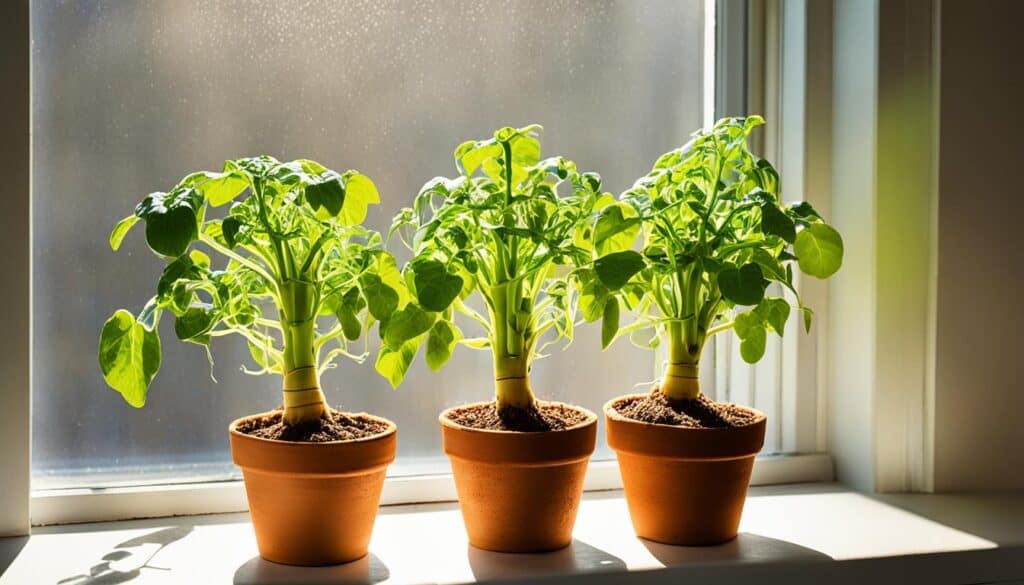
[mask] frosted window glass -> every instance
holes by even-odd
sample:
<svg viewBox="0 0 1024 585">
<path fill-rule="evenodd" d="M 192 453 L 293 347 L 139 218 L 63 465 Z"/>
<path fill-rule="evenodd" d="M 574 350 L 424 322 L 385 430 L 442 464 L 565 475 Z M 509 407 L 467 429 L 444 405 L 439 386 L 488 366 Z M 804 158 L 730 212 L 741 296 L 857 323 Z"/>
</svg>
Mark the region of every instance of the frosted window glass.
<svg viewBox="0 0 1024 585">
<path fill-rule="evenodd" d="M 145 247 L 141 229 L 134 230 L 116 255 L 106 245 L 108 231 L 148 192 L 168 188 L 190 170 L 219 168 L 225 158 L 265 153 L 284 159 L 310 157 L 338 170 L 356 168 L 375 179 L 384 200 L 367 219 L 371 226 L 386 230 L 391 214 L 410 201 L 426 179 L 455 173 L 452 151 L 463 140 L 486 137 L 499 126 L 542 123 L 545 154 L 561 154 L 603 175 L 607 189 L 618 193 L 701 123 L 703 0 L 623 1 L 424 2 L 336 1 L 309 2 L 176 0 L 172 2 L 32 2 L 34 303 L 33 462 L 36 488 L 233 478 L 225 426 L 235 418 L 279 405 L 279 379 L 247 377 L 238 370 L 248 353 L 237 338 L 213 341 L 216 383 L 211 381 L 202 348 L 177 342 L 165 319 L 163 364 L 143 410 L 134 410 L 104 384 L 95 357 L 101 324 L 116 307 L 138 308 L 152 293 L 161 265 Z M 444 372 L 433 374 L 418 360 L 402 388 L 393 392 L 368 364 L 345 363 L 322 378 L 329 402 L 344 409 L 372 411 L 395 420 L 400 428 L 399 457 L 391 472 L 398 475 L 445 471 L 436 416 L 445 406 L 490 398 L 492 388 L 490 355 L 461 348 Z M 540 397 L 574 402 L 598 412 L 604 401 L 654 377 L 654 357 L 623 342 L 600 353 L 598 328 L 583 329 L 573 348 L 536 362 L 533 385 Z M 601 430 L 597 458 L 610 458 Z"/>
</svg>

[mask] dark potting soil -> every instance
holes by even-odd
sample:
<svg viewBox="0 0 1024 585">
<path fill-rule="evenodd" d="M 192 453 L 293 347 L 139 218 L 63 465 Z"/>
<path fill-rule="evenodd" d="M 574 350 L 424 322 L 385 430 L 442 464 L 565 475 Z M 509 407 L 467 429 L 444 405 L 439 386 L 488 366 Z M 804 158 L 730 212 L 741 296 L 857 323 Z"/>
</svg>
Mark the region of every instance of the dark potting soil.
<svg viewBox="0 0 1024 585">
<path fill-rule="evenodd" d="M 534 409 L 528 409 L 517 407 L 508 407 L 499 412 L 495 402 L 459 407 L 450 412 L 448 417 L 452 422 L 470 428 L 482 430 L 496 430 L 526 432 L 556 431 L 570 428 L 587 420 L 588 416 L 585 412 L 565 404 L 539 401 Z"/>
<path fill-rule="evenodd" d="M 341 441 L 365 438 L 380 434 L 389 429 L 387 424 L 364 414 L 354 413 L 345 413 L 332 409 L 330 417 L 325 416 L 314 423 L 293 426 L 285 424 L 282 419 L 283 409 L 277 409 L 264 416 L 250 418 L 239 424 L 235 429 L 244 434 L 261 438 L 286 441 L 319 443 L 320 442 Z"/>
<path fill-rule="evenodd" d="M 625 417 L 642 422 L 671 425 L 692 428 L 721 428 L 746 426 L 755 422 L 760 418 L 755 413 L 733 404 L 715 402 L 703 395 L 691 400 L 671 400 L 655 387 L 652 392 L 642 397 L 632 397 L 615 403 L 615 410 Z"/>
</svg>

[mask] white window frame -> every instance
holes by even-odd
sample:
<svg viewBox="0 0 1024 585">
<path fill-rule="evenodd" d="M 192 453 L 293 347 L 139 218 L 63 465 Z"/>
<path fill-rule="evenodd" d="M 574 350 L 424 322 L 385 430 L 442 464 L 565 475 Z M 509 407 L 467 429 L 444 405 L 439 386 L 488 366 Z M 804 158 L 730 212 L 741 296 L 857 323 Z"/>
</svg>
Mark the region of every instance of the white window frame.
<svg viewBox="0 0 1024 585">
<path fill-rule="evenodd" d="M 8 140 L 10 151 L 0 164 L 5 166 L 5 213 L 0 215 L 0 235 L 8 260 L 0 294 L 9 315 L 4 336 L 0 336 L 0 369 L 4 385 L 0 400 L 0 466 L 0 534 L 28 534 L 30 524 L 37 525 L 247 510 L 243 484 L 239 481 L 132 487 L 30 491 L 30 411 L 31 285 L 30 148 L 29 1 L 23 0 L 9 9 L 0 41 L 8 90 L 0 100 L 14 101 L 0 109 L 0 119 L 8 137 L 23 136 L 23 141 Z M 721 98 L 741 94 L 748 111 L 759 111 L 778 123 L 768 126 L 763 147 L 767 155 L 780 162 L 784 179 L 801 186 L 789 192 L 800 198 L 804 192 L 825 194 L 809 198 L 820 211 L 828 212 L 827 190 L 811 190 L 822 178 L 811 173 L 810 152 L 814 137 L 805 133 L 809 87 L 804 76 L 814 54 L 807 44 L 806 15 L 809 8 L 802 0 L 784 5 L 781 0 L 742 2 L 705 0 L 705 9 L 718 16 L 717 22 L 708 17 L 703 59 L 706 66 L 715 66 L 740 75 L 720 76 L 719 88 L 712 82 L 703 87 L 706 124 L 719 114 L 731 114 Z M 790 389 L 790 414 L 783 426 L 794 430 L 781 444 L 794 455 L 760 457 L 755 464 L 753 485 L 833 480 L 833 461 L 825 450 L 820 356 L 825 354 L 816 348 L 825 335 L 787 334 L 784 350 L 769 357 L 774 366 L 760 369 L 758 376 L 775 375 Z M 387 478 L 381 504 L 391 504 L 455 500 L 455 490 L 450 474 Z M 588 491 L 622 488 L 616 461 L 592 462 L 584 486 Z M 805 300 L 817 309 L 817 330 L 825 326 L 827 294 L 805 289 Z M 743 93 L 737 94 L 736 83 L 743 83 Z M 723 50 L 743 46 L 742 52 Z M 707 105 L 715 104 L 714 117 Z M 716 50 L 723 57 L 716 63 Z"/>
<path fill-rule="evenodd" d="M 831 34 L 810 34 L 809 20 L 818 31 L 831 20 L 831 3 L 796 0 L 752 0 L 740 2 L 719 0 L 719 58 L 716 64 L 719 89 L 715 104 L 718 115 L 762 114 L 767 121 L 763 133 L 754 136 L 754 147 L 766 158 L 775 162 L 782 178 L 782 196 L 788 201 L 807 200 L 826 217 L 830 217 L 830 179 L 827 154 L 830 146 L 831 109 L 822 106 L 830 100 L 831 72 Z M 824 352 L 822 348 L 828 326 L 828 289 L 826 283 L 794 275 L 804 303 L 815 310 L 814 326 L 807 334 L 796 319 L 791 319 L 782 338 L 770 337 L 765 357 L 753 367 L 739 360 L 736 339 L 719 335 L 715 340 L 716 385 L 753 397 L 769 388 L 777 398 L 766 414 L 784 417 L 773 440 L 781 453 L 828 453 Z"/>
</svg>

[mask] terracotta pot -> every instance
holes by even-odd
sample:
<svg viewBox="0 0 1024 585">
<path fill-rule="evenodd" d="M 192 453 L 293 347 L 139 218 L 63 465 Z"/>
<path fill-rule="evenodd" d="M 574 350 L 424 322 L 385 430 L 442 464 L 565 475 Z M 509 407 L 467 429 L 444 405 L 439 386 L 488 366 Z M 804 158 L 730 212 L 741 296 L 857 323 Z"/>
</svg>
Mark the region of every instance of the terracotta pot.
<svg viewBox="0 0 1024 585">
<path fill-rule="evenodd" d="M 245 418 L 234 421 L 229 428 L 233 460 L 242 470 L 259 552 L 264 559 L 283 564 L 309 566 L 345 563 L 365 556 L 377 511 L 387 467 L 395 458 L 397 429 L 391 421 L 377 417 L 372 417 L 387 424 L 388 430 L 372 437 L 348 441 L 312 443 L 269 440 L 242 434 L 235 429 Z"/>
<path fill-rule="evenodd" d="M 758 417 L 753 424 L 736 428 L 697 429 L 635 421 L 620 415 L 614 406 L 627 399 L 642 398 L 644 394 L 617 397 L 604 405 L 608 445 L 616 451 L 628 507 L 636 534 L 645 539 L 673 545 L 710 545 L 725 542 L 736 537 L 755 456 L 763 446 L 766 424 L 764 414 L 749 408 Z"/>
<path fill-rule="evenodd" d="M 588 415 L 586 421 L 565 430 L 541 432 L 517 432 L 471 429 L 449 420 L 450 408 L 440 415 L 444 451 L 450 458 L 461 509 L 470 544 L 481 549 L 502 552 L 537 552 L 555 550 L 569 545 L 581 495 L 586 467 L 596 441 L 596 416 L 588 410 L 572 406 Z"/>
</svg>

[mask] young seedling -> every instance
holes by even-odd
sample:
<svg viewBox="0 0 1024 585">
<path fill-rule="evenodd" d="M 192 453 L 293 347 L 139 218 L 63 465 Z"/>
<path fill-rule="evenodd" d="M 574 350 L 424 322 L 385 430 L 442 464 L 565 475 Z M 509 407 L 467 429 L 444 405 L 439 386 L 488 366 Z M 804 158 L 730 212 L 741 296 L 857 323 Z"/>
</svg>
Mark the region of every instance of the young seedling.
<svg viewBox="0 0 1024 585">
<path fill-rule="evenodd" d="M 581 309 L 588 321 L 603 318 L 603 345 L 626 333 L 641 346 L 654 347 L 667 341 L 668 364 L 658 387 L 671 400 L 695 399 L 700 395 L 698 364 L 707 340 L 716 334 L 732 329 L 740 340 L 740 352 L 744 360 L 753 364 L 763 357 L 769 330 L 781 336 L 792 308 L 785 298 L 767 295 L 773 282 L 790 292 L 809 330 L 813 312 L 802 304 L 794 285 L 793 264 L 803 273 L 823 280 L 839 270 L 844 246 L 838 232 L 826 223 L 806 201 L 783 206 L 779 196 L 779 176 L 770 163 L 751 154 L 747 142 L 750 132 L 764 121 L 758 116 L 722 119 L 710 130 L 697 132 L 689 143 L 658 158 L 652 171 L 622 195 L 621 202 L 603 209 L 594 229 L 597 258 L 591 271 L 581 271 Z M 638 316 L 634 323 L 619 328 L 620 300 Z M 642 252 L 631 249 L 642 232 Z"/>
<path fill-rule="evenodd" d="M 421 342 L 426 341 L 426 362 L 437 371 L 448 361 L 456 344 L 492 351 L 494 363 L 495 397 L 499 414 L 512 407 L 535 410 L 535 400 L 529 377 L 531 365 L 549 343 L 572 340 L 576 300 L 568 281 L 573 267 L 591 262 L 590 231 L 595 209 L 614 200 L 610 194 L 602 195 L 600 179 L 595 173 L 579 173 L 573 163 L 559 156 L 541 160 L 536 125 L 518 129 L 502 128 L 489 140 L 465 142 L 454 151 L 459 177 L 452 179 L 438 177 L 426 183 L 411 208 L 404 209 L 394 220 L 391 234 L 398 233 L 414 254 L 406 271 L 425 317 L 415 316 L 416 326 L 397 331 L 394 322 L 385 327 L 385 348 L 376 367 L 397 385 Z M 454 313 L 466 315 L 484 329 L 485 337 L 465 340 L 454 321 Z M 482 314 L 467 303 L 472 292 L 478 292 L 486 313 Z M 539 340 L 550 331 L 554 332 L 542 345 Z"/>
<path fill-rule="evenodd" d="M 398 307 L 398 296 L 409 297 L 392 256 L 383 250 L 380 234 L 361 227 L 369 205 L 380 201 L 372 180 L 352 170 L 341 175 L 307 159 L 281 163 L 270 156 L 227 160 L 222 172 L 199 172 L 188 175 L 170 191 L 148 194 L 131 215 L 117 224 L 110 237 L 110 246 L 117 251 L 130 227 L 143 220 L 149 248 L 167 263 L 158 282 L 156 295 L 148 301 L 137 317 L 121 308 L 103 326 L 99 347 L 99 362 L 106 382 L 134 407 L 144 406 L 151 381 L 161 366 L 161 350 L 157 327 L 165 311 L 175 316 L 174 330 L 179 339 L 209 348 L 212 338 L 230 335 L 244 337 L 257 368 L 241 368 L 250 374 L 277 374 L 283 376 L 283 422 L 293 426 L 331 417 L 320 384 L 320 376 L 339 355 L 362 361 L 367 352 L 354 353 L 349 346 L 377 320 L 387 320 Z M 224 219 L 206 219 L 207 208 L 233 203 Z M 228 260 L 221 269 L 214 269 L 209 255 L 201 247 Z"/>
</svg>

